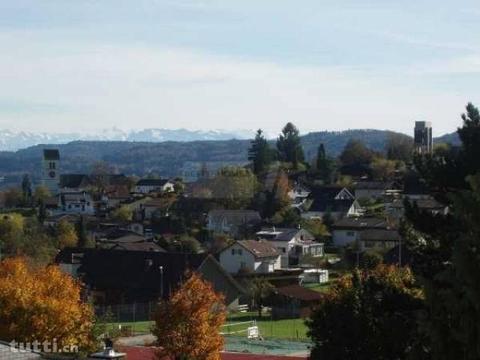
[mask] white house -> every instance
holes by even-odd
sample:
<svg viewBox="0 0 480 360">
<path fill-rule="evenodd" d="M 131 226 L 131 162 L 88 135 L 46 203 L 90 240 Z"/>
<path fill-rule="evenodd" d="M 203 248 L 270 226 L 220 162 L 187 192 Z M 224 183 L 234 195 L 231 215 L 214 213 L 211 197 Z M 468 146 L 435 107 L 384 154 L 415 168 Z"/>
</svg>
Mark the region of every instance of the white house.
<svg viewBox="0 0 480 360">
<path fill-rule="evenodd" d="M 281 257 L 279 253 L 273 245 L 267 241 L 247 240 L 241 240 L 234 243 L 222 251 L 219 256 L 219 261 L 223 268 L 229 273 L 234 274 L 241 272 L 262 273 L 270 273 L 281 268 Z"/>
<path fill-rule="evenodd" d="M 311 233 L 304 229 L 290 228 L 277 228 L 266 228 L 256 233 L 257 239 L 263 239 L 269 241 L 278 251 L 281 255 L 281 265 L 283 269 L 293 265 L 298 265 L 299 261 L 305 256 L 310 255 L 316 257 L 324 256 L 324 244 L 322 243 L 315 242 L 315 238 Z"/>
<path fill-rule="evenodd" d="M 134 192 L 137 193 L 147 194 L 153 192 L 174 192 L 174 183 L 166 179 L 142 179 L 137 182 L 134 189 Z"/>
<path fill-rule="evenodd" d="M 300 184 L 295 184 L 295 186 L 288 192 L 288 196 L 291 200 L 292 202 L 291 206 L 293 207 L 297 207 L 301 205 L 306 201 L 308 197 L 311 192 L 308 188 Z"/>
<path fill-rule="evenodd" d="M 94 202 L 90 194 L 85 191 L 79 191 L 77 192 L 64 192 L 58 195 L 58 208 L 57 213 L 68 214 L 95 215 L 95 209 Z"/>
</svg>

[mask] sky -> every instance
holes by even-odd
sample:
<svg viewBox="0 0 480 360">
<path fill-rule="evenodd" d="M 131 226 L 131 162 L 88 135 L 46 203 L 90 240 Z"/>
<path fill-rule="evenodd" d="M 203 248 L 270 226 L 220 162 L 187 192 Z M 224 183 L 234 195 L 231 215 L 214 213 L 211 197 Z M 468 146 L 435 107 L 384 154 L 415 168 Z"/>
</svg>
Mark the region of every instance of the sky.
<svg viewBox="0 0 480 360">
<path fill-rule="evenodd" d="M 41 132 L 87 132 L 114 127 L 125 130 L 149 128 L 226 129 L 263 129 L 270 133 L 277 133 L 287 121 L 293 122 L 301 132 L 366 128 L 389 129 L 411 134 L 415 119 L 432 121 L 435 135 L 451 132 L 461 125 L 460 115 L 469 101 L 480 106 L 480 4 L 477 0 L 394 0 L 134 0 L 0 0 L 0 129 Z"/>
</svg>

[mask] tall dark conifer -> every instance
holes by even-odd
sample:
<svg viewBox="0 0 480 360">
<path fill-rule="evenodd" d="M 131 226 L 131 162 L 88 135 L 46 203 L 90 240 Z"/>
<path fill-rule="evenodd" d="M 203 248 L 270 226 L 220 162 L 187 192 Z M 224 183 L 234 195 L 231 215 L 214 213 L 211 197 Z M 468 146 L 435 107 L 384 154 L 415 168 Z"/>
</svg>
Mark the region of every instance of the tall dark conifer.
<svg viewBox="0 0 480 360">
<path fill-rule="evenodd" d="M 299 131 L 293 124 L 289 122 L 285 126 L 282 130 L 282 132 L 277 140 L 277 148 L 279 160 L 285 162 L 292 163 L 295 169 L 297 169 L 299 165 L 304 162 L 305 158 L 299 135 Z"/>
<path fill-rule="evenodd" d="M 251 142 L 251 146 L 249 150 L 248 157 L 249 160 L 252 161 L 253 167 L 253 171 L 257 176 L 262 174 L 268 169 L 268 165 L 272 162 L 273 158 L 273 154 L 271 149 L 266 138 L 265 138 L 261 129 L 258 129 L 255 138 Z"/>
</svg>

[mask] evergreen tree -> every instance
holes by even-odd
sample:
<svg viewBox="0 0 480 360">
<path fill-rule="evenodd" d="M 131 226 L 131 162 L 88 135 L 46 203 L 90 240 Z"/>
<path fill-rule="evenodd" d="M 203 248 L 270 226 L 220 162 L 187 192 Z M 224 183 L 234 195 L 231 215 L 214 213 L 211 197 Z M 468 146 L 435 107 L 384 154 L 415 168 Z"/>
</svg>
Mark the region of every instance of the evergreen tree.
<svg viewBox="0 0 480 360">
<path fill-rule="evenodd" d="M 289 122 L 285 126 L 282 130 L 282 132 L 277 140 L 277 148 L 279 160 L 288 163 L 292 163 L 294 168 L 298 170 L 298 165 L 304 162 L 305 158 L 299 135 L 299 131 L 293 124 Z"/>
<path fill-rule="evenodd" d="M 251 142 L 251 146 L 248 153 L 248 160 L 252 161 L 253 167 L 253 171 L 257 176 L 264 173 L 267 169 L 269 164 L 273 161 L 273 154 L 271 149 L 266 138 L 265 138 L 261 129 L 258 129 L 255 138 Z"/>
<path fill-rule="evenodd" d="M 23 176 L 22 183 L 22 188 L 23 200 L 27 205 L 30 204 L 32 197 L 32 186 L 30 178 L 28 174 L 26 174 Z"/>
<path fill-rule="evenodd" d="M 435 195 L 449 203 L 450 210 L 448 215 L 426 213 L 419 210 L 415 204 L 411 205 L 406 201 L 406 215 L 414 228 L 407 233 L 416 235 L 409 238 L 407 244 L 414 257 L 414 271 L 424 286 L 427 312 L 421 327 L 428 336 L 432 357 L 436 359 L 480 359 L 480 259 L 478 252 L 480 245 L 480 161 L 478 160 L 480 151 L 480 120 L 479 111 L 470 103 L 467 107 L 467 114 L 463 115 L 464 126 L 458 132 L 463 145 L 459 150 L 439 153 L 416 159 L 417 167 Z"/>
<path fill-rule="evenodd" d="M 78 241 L 78 245 L 80 248 L 84 248 L 88 246 L 88 237 L 86 229 L 85 221 L 83 216 L 79 216 L 81 217 L 76 225 L 76 230 Z"/>
<path fill-rule="evenodd" d="M 327 157 L 324 145 L 322 142 L 318 147 L 316 163 L 317 171 L 321 180 L 325 183 L 329 184 L 332 180 L 334 169 L 334 162 L 332 158 Z"/>
<path fill-rule="evenodd" d="M 371 359 L 396 360 L 413 358 L 422 359 L 424 354 L 421 348 L 421 338 L 418 333 L 415 322 L 415 313 L 423 309 L 422 293 L 416 285 L 410 269 L 381 265 L 373 270 L 356 271 L 351 275 L 347 275 L 339 279 L 324 295 L 323 299 L 313 312 L 307 323 L 309 329 L 308 334 L 313 343 L 310 359 L 333 360 L 353 359 L 364 360 Z"/>
</svg>

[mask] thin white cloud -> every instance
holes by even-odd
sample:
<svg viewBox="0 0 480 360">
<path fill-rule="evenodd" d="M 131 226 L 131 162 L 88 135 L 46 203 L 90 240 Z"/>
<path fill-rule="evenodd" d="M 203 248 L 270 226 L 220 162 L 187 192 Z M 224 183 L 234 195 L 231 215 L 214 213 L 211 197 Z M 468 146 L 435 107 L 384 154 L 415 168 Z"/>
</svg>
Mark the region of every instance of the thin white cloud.
<svg viewBox="0 0 480 360">
<path fill-rule="evenodd" d="M 214 128 L 233 129 L 237 128 L 254 129 L 261 127 L 271 132 L 277 131 L 288 121 L 294 121 L 303 131 L 338 130 L 352 128 L 387 128 L 410 133 L 414 119 L 425 118 L 433 121 L 438 133 L 454 130 L 458 123 L 458 114 L 467 100 L 461 94 L 444 91 L 424 91 L 411 74 L 378 73 L 345 67 L 311 66 L 288 66 L 271 62 L 251 61 L 185 49 L 129 46 L 105 46 L 100 43 L 42 43 L 42 36 L 30 33 L 20 33 L 15 36 L 4 34 L 0 39 L 6 52 L 0 59 L 0 98 L 24 99 L 25 103 L 46 103 L 73 110 L 68 112 L 0 114 L 0 127 L 44 131 L 82 131 L 115 126 L 125 129 L 135 129 L 153 127 L 207 129 Z"/>
</svg>

